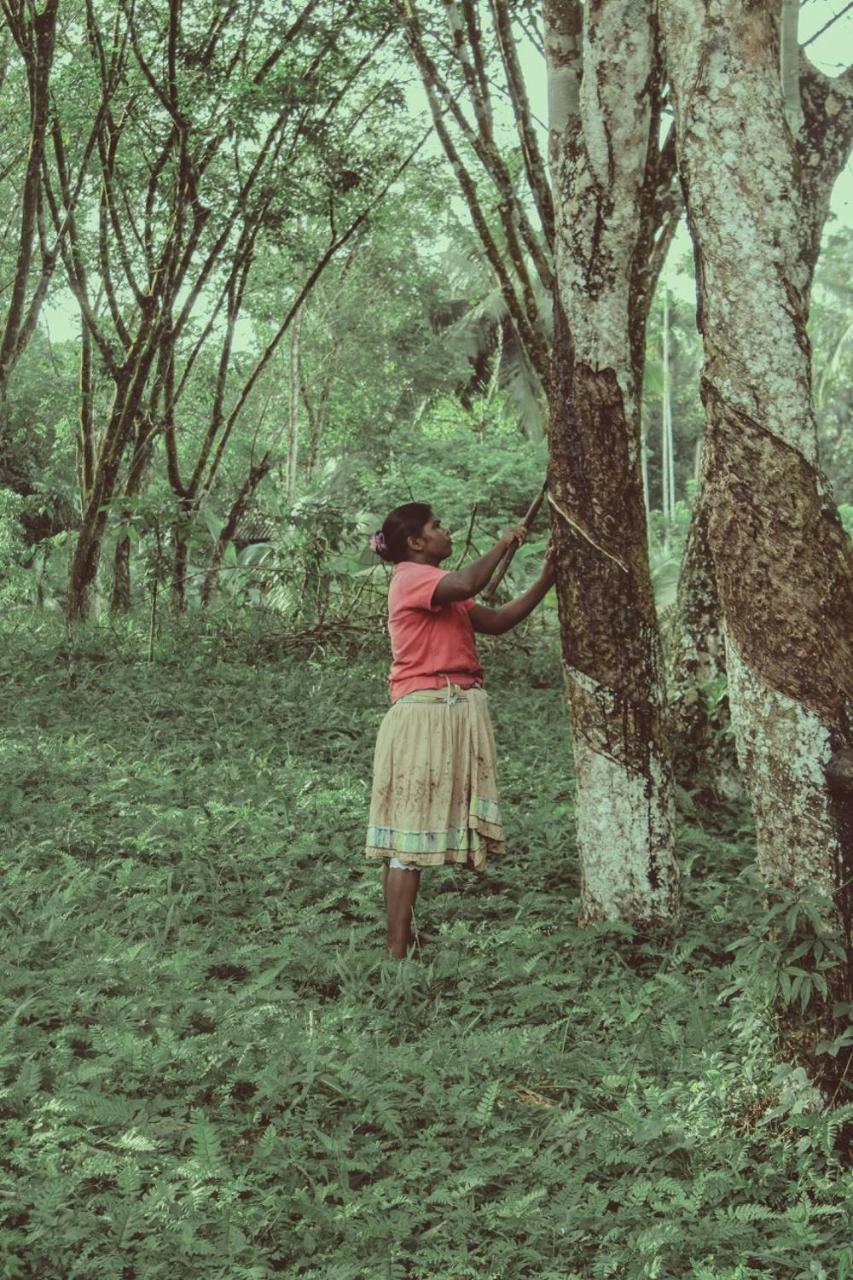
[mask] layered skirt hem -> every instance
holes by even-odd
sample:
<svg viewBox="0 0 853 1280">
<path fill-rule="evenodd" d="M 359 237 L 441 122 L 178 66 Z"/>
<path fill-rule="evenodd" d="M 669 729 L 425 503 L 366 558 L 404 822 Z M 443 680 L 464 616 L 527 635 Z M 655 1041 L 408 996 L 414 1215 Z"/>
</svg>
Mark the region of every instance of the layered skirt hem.
<svg viewBox="0 0 853 1280">
<path fill-rule="evenodd" d="M 496 782 L 494 739 L 485 691 L 478 688 L 463 690 L 451 685 L 445 690 L 426 690 L 407 695 L 394 704 L 384 718 L 377 737 L 371 805 L 365 850 L 366 858 L 377 861 L 395 857 L 412 866 L 462 865 L 481 873 L 489 857 L 506 852 Z"/>
</svg>

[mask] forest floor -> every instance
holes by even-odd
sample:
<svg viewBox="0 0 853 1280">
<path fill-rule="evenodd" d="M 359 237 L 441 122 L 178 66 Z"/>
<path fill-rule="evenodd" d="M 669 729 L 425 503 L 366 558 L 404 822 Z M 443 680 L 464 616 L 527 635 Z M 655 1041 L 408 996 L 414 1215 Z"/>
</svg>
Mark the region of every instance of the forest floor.
<svg viewBox="0 0 853 1280">
<path fill-rule="evenodd" d="M 834 1122 L 799 1069 L 780 1061 L 758 990 L 740 986 L 731 948 L 757 913 L 749 817 L 720 807 L 704 813 L 682 795 L 683 914 L 672 927 L 639 937 L 627 927 L 578 928 L 569 749 L 555 639 L 485 644 L 509 852 L 480 883 L 455 870 L 425 873 L 418 908 L 419 950 L 403 965 L 384 959 L 379 872 L 362 859 L 374 735 L 386 705 L 384 636 L 360 653 L 288 651 L 270 631 L 188 629 L 159 639 L 153 663 L 133 623 L 82 630 L 70 648 L 58 623 L 28 615 L 5 623 L 0 655 L 3 918 L 0 1277 L 48 1280 L 258 1280 L 279 1276 L 329 1280 L 587 1280 L 600 1277 L 714 1280 L 844 1280 L 852 1271 L 853 1185 L 838 1163 Z"/>
</svg>

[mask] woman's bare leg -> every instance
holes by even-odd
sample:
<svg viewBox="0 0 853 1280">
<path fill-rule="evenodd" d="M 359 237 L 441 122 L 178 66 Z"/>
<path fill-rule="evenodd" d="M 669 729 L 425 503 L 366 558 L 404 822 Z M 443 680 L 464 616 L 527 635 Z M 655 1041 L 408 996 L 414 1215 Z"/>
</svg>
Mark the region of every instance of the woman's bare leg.
<svg viewBox="0 0 853 1280">
<path fill-rule="evenodd" d="M 383 868 L 383 889 L 387 914 L 387 944 L 389 952 L 394 958 L 401 959 L 405 957 L 412 940 L 412 917 L 420 880 L 420 870 L 389 868 L 386 864 Z"/>
</svg>

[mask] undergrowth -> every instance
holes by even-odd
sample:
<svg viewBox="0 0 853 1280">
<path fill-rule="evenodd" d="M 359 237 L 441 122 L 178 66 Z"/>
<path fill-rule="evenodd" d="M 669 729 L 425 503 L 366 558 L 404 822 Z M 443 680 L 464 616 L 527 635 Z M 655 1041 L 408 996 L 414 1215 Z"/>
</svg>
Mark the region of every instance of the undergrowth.
<svg viewBox="0 0 853 1280">
<path fill-rule="evenodd" d="M 135 625 L 83 629 L 71 643 L 55 623 L 30 616 L 8 628 L 2 653 L 3 936 L 0 1267 L 6 1280 L 260 1280 L 280 1276 L 318 1280 L 606 1280 L 843 1280 L 853 1272 L 850 1233 L 853 1188 L 840 1163 L 837 1135 L 851 1107 L 828 1111 L 800 1069 L 780 1060 L 767 1006 L 734 968 L 731 949 L 758 918 L 751 825 L 740 811 L 683 812 L 679 841 L 685 908 L 674 926 L 640 935 L 626 927 L 578 928 L 569 751 L 557 655 L 548 637 L 485 646 L 510 854 L 477 883 L 450 869 L 423 875 L 416 955 L 402 965 L 383 959 L 379 876 L 361 860 L 374 735 L 386 704 L 384 636 L 357 650 L 293 651 L 271 632 L 187 628 L 159 640 L 153 663 Z"/>
</svg>

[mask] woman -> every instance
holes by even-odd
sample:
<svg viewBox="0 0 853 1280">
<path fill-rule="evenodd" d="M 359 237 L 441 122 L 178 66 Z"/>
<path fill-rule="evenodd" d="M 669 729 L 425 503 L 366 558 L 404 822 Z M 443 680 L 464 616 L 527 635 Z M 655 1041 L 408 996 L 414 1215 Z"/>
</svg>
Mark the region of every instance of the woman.
<svg viewBox="0 0 853 1280">
<path fill-rule="evenodd" d="M 404 959 L 412 940 L 412 917 L 422 867 L 452 863 L 482 873 L 489 853 L 501 853 L 505 847 L 496 786 L 494 740 L 474 633 L 503 634 L 523 620 L 543 598 L 555 579 L 550 548 L 537 581 L 520 596 L 497 610 L 474 603 L 473 599 L 487 584 L 504 553 L 514 542 L 523 543 L 527 530 L 522 524 L 503 535 L 489 552 L 457 572 L 438 567 L 452 554 L 452 540 L 427 503 L 408 503 L 393 510 L 370 542 L 377 555 L 395 565 L 389 591 L 389 629 L 392 653 L 390 676 L 391 707 L 378 731 L 366 852 L 368 858 L 382 860 L 388 948 L 394 958 Z"/>
</svg>

